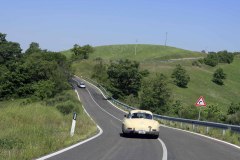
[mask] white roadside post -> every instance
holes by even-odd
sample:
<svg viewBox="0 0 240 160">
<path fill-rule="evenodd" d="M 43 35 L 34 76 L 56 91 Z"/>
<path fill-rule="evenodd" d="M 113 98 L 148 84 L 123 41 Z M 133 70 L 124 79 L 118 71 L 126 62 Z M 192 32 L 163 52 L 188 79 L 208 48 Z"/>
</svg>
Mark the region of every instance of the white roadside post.
<svg viewBox="0 0 240 160">
<path fill-rule="evenodd" d="M 77 114 L 74 112 L 73 115 L 72 126 L 71 127 L 70 136 L 72 137 L 74 134 L 76 123 Z"/>
</svg>

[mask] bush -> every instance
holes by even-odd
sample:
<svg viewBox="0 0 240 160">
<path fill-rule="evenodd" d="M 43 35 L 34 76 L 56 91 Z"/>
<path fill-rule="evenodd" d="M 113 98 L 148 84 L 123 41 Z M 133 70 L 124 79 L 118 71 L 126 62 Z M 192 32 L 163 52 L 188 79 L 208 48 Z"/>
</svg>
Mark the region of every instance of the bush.
<svg viewBox="0 0 240 160">
<path fill-rule="evenodd" d="M 239 111 L 234 114 L 228 115 L 227 120 L 226 121 L 231 124 L 236 125 L 240 125 L 240 111 Z"/>
<path fill-rule="evenodd" d="M 186 88 L 189 81 L 190 81 L 190 77 L 187 73 L 185 69 L 179 64 L 178 64 L 174 70 L 172 74 L 172 78 L 174 78 L 174 82 L 177 86 L 181 87 Z"/>
<path fill-rule="evenodd" d="M 24 144 L 25 143 L 21 140 L 16 138 L 4 138 L 0 139 L 0 149 L 5 149 L 9 150 L 15 148 L 19 149 L 23 148 Z"/>
<path fill-rule="evenodd" d="M 204 120 L 211 121 L 220 122 L 224 121 L 226 116 L 223 113 L 219 107 L 220 106 L 214 105 L 210 105 L 207 107 L 205 107 L 203 112 L 202 117 Z"/>
<path fill-rule="evenodd" d="M 34 90 L 34 95 L 39 98 L 43 100 L 43 99 L 53 97 L 55 94 L 55 86 L 54 82 L 53 82 L 49 80 L 44 80 L 46 81 L 40 81 L 33 86 Z"/>
<path fill-rule="evenodd" d="M 204 63 L 207 65 L 214 67 L 218 64 L 218 58 L 216 53 L 209 53 L 205 59 L 204 57 Z"/>
<path fill-rule="evenodd" d="M 219 68 L 214 72 L 212 81 L 217 84 L 219 85 L 223 85 L 224 84 L 223 79 L 226 79 L 226 74 L 224 73 L 222 68 Z"/>
<path fill-rule="evenodd" d="M 240 103 L 237 104 L 231 103 L 228 109 L 228 112 L 227 112 L 230 116 L 230 114 L 234 114 L 238 111 L 240 111 Z"/>
<path fill-rule="evenodd" d="M 201 64 L 204 64 L 204 59 L 200 59 L 197 61 Z"/>
<path fill-rule="evenodd" d="M 234 54 L 230 53 L 226 51 L 221 51 L 216 54 L 218 54 L 219 62 L 222 63 L 228 63 L 228 64 L 232 63 L 234 58 Z"/>
<path fill-rule="evenodd" d="M 193 105 L 189 106 L 183 106 L 180 108 L 179 109 L 178 113 L 179 117 L 190 119 L 196 119 L 198 118 L 198 114 L 199 112 L 197 107 Z"/>
<path fill-rule="evenodd" d="M 199 61 L 193 61 L 192 63 L 192 67 L 193 66 L 201 67 L 201 65 Z"/>
<path fill-rule="evenodd" d="M 79 113 L 79 108 L 77 106 L 75 107 L 74 103 L 70 102 L 72 101 L 66 101 L 68 102 L 62 103 L 57 105 L 56 107 L 62 114 L 66 115 L 74 112 Z"/>
</svg>

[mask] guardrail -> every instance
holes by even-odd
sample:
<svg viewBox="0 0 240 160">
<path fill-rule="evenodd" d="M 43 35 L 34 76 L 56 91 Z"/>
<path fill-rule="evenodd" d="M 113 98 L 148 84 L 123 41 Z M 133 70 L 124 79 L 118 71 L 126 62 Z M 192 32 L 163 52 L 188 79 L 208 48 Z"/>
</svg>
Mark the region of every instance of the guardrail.
<svg viewBox="0 0 240 160">
<path fill-rule="evenodd" d="M 240 126 L 238 125 L 233 125 L 221 123 L 212 122 L 195 120 L 190 119 L 178 118 L 166 116 L 155 114 L 153 114 L 154 118 L 161 120 L 164 120 L 176 122 L 186 123 L 191 124 L 195 129 L 195 125 L 204 126 L 206 127 L 206 131 L 208 134 L 209 130 L 209 127 L 215 128 L 222 129 L 222 134 L 224 135 L 227 129 L 228 130 L 234 131 L 236 132 L 240 132 Z M 84 79 L 92 83 L 98 87 L 103 93 L 107 99 L 112 101 L 112 102 L 125 108 L 128 110 L 132 110 L 137 108 L 128 105 L 115 99 L 111 97 L 111 95 L 103 86 L 96 82 L 88 78 L 84 77 L 85 78 L 81 77 Z"/>
</svg>

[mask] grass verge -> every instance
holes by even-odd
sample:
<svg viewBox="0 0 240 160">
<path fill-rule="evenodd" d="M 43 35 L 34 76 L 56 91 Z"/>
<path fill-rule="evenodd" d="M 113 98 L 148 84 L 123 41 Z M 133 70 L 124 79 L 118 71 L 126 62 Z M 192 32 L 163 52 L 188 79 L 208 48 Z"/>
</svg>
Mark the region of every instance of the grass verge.
<svg viewBox="0 0 240 160">
<path fill-rule="evenodd" d="M 28 101 L 21 99 L 9 101 L 4 101 L 0 102 L 0 131 L 0 159 L 9 159 L 13 160 L 22 159 L 31 159 L 36 158 L 55 151 L 80 141 L 89 137 L 96 134 L 97 130 L 96 126 L 85 113 L 81 105 L 78 100 L 76 95 L 74 91 L 70 90 L 52 99 L 45 102 L 39 102 L 29 103 Z M 72 113 L 68 114 L 64 114 L 59 111 L 56 107 L 62 104 L 64 105 L 69 103 L 69 98 L 71 101 L 71 105 L 74 105 L 74 109 L 78 110 L 78 114 L 74 136 L 70 138 L 70 131 L 72 119 Z"/>
<path fill-rule="evenodd" d="M 211 137 L 228 142 L 232 144 L 234 144 L 240 146 L 240 134 L 236 132 L 234 132 L 230 130 L 226 130 L 224 134 L 223 135 L 223 130 L 216 128 L 210 128 L 210 126 L 207 130 L 207 127 L 202 126 L 198 125 L 194 125 L 185 123 L 169 121 L 163 120 L 159 120 L 160 124 L 161 124 L 175 128 L 179 128 L 180 129 L 197 133 Z"/>
</svg>

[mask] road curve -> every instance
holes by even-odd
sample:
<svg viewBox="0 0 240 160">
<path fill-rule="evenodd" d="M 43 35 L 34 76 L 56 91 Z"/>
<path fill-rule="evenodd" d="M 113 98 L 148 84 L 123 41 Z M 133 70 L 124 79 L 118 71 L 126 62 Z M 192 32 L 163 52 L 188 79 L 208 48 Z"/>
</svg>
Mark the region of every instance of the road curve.
<svg viewBox="0 0 240 160">
<path fill-rule="evenodd" d="M 203 137 L 189 133 L 169 128 L 161 127 L 160 130 L 160 140 L 153 139 L 146 137 L 130 137 L 126 138 L 121 136 L 121 120 L 123 119 L 124 113 L 111 105 L 108 101 L 104 99 L 100 92 L 94 87 L 86 83 L 87 89 L 79 89 L 74 85 L 78 92 L 85 108 L 96 123 L 102 128 L 103 132 L 100 136 L 90 141 L 65 152 L 49 158 L 47 159 L 54 160 L 110 160 L 161 160 L 167 157 L 168 160 L 240 160 L 240 150 L 229 145 Z M 164 148 L 162 143 L 165 143 L 167 150 L 167 156 L 163 148 Z M 79 81 L 76 77 L 75 80 Z"/>
</svg>

